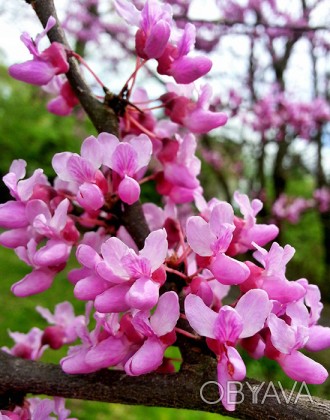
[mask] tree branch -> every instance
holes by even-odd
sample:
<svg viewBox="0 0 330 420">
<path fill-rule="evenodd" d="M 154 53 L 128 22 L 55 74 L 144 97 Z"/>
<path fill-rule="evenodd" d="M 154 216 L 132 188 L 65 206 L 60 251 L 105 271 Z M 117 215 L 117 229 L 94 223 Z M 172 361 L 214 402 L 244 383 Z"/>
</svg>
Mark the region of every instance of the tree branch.
<svg viewBox="0 0 330 420">
<path fill-rule="evenodd" d="M 274 395 L 274 389 L 268 390 L 269 397 L 267 399 L 267 387 L 263 386 L 258 394 L 258 403 L 253 403 L 251 390 L 244 382 L 242 390 L 244 401 L 237 405 L 236 411 L 232 413 L 225 411 L 221 404 L 208 404 L 203 401 L 200 394 L 201 387 L 208 381 L 217 381 L 212 372 L 216 372 L 216 363 L 214 359 L 201 355 L 198 365 L 190 365 L 176 374 L 152 374 L 135 377 L 131 377 L 119 371 L 109 370 L 103 370 L 93 374 L 77 375 L 67 375 L 56 365 L 15 358 L 0 351 L 0 367 L 1 373 L 0 394 L 5 394 L 10 388 L 11 392 L 53 395 L 69 398 L 135 405 L 156 406 L 172 408 L 197 410 L 229 415 L 239 419 L 287 419 L 298 418 L 302 419 L 329 418 L 330 414 L 330 402 L 313 397 L 313 403 L 307 398 L 295 394 L 291 396 L 290 403 L 285 403 L 285 397 L 289 398 L 288 392 L 283 395 L 281 391 L 277 389 L 280 403 L 270 394 Z M 207 401 L 216 401 L 219 397 L 217 386 L 210 386 L 205 387 L 202 394 Z M 261 386 L 259 382 L 252 380 L 248 380 L 250 386 Z"/>
</svg>

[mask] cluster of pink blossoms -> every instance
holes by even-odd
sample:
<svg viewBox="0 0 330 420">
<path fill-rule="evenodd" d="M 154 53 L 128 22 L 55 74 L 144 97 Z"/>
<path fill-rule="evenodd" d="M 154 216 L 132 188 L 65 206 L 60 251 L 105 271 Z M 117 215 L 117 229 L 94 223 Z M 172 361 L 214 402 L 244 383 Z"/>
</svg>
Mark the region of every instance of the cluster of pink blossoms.
<svg viewBox="0 0 330 420">
<path fill-rule="evenodd" d="M 228 381 L 243 381 L 247 369 L 236 347 L 241 345 L 255 360 L 264 356 L 278 362 L 287 375 L 296 380 L 319 384 L 325 381 L 328 375 L 324 367 L 301 352 L 302 348 L 317 351 L 330 346 L 330 329 L 317 325 L 322 308 L 318 288 L 304 279 L 289 281 L 285 274 L 287 265 L 295 250 L 287 244 L 284 248 L 274 242 L 267 251 L 264 247 L 278 235 L 278 228 L 273 224 L 258 224 L 257 215 L 263 207 L 261 201 L 236 192 L 233 198 L 243 217 L 235 215 L 232 205 L 215 198 L 206 203 L 199 180 L 200 162 L 196 155 L 197 141 L 193 133 L 203 133 L 226 123 L 224 114 L 211 112 L 206 108 L 211 93 L 208 87 L 203 87 L 196 103 L 172 89 L 161 97 L 166 113 L 173 120 L 157 122 L 148 108 L 141 113 L 131 106 L 120 116 L 121 140 L 111 134 L 104 133 L 86 138 L 82 144 L 80 154 L 66 152 L 55 154 L 52 163 L 57 176 L 52 186 L 39 168 L 30 178 L 25 179 L 25 161 L 15 160 L 4 180 L 14 199 L 0 206 L 0 226 L 7 231 L 0 234 L 0 244 L 14 249 L 19 258 L 32 268 L 32 272 L 11 287 L 15 296 L 28 296 L 48 289 L 57 273 L 63 270 L 73 248 L 80 267 L 70 271 L 68 278 L 74 286 L 74 297 L 87 303 L 86 317 L 75 316 L 69 303 L 58 304 L 54 316 L 47 309 L 37 309 L 51 325 L 43 331 L 35 328 L 26 335 L 10 333 L 16 344 L 6 351 L 14 355 L 37 360 L 47 347 L 55 349 L 71 343 L 67 356 L 60 361 L 66 373 L 89 373 L 105 368 L 122 369 L 129 375 L 139 375 L 154 371 L 169 373 L 175 372 L 173 361 L 165 355 L 166 348 L 175 344 L 177 333 L 198 339 L 202 337 L 218 361 L 217 379 L 226 391 Z M 116 6 L 120 14 L 131 24 L 137 26 L 136 41 L 137 56 L 144 60 L 155 59 L 158 63 L 158 73 L 172 76 L 179 83 L 190 83 L 209 71 L 211 64 L 206 57 L 189 57 L 195 38 L 195 30 L 189 23 L 178 36 L 172 38 L 173 23 L 170 6 L 149 0 L 141 12 L 125 0 L 116 0 Z M 139 201 L 141 185 L 149 181 L 155 182 L 157 192 L 163 196 L 163 208 L 147 202 L 142 207 L 150 231 L 140 251 L 120 218 L 126 206 Z M 27 67 L 42 73 L 52 68 L 52 78 L 59 72 L 53 64 L 61 48 L 55 45 L 43 53 L 35 52 L 33 62 L 18 69 L 23 74 Z M 234 410 L 235 402 L 228 399 L 225 391 L 221 402 L 227 410 Z M 231 288 L 240 294 L 234 300 L 229 297 Z M 95 321 L 93 329 L 88 329 L 92 312 Z M 12 413 L 0 412 L 3 417 L 14 418 Z M 197 216 L 188 205 L 193 203 L 198 211 Z M 50 404 L 45 410 L 60 410 Z M 49 82 L 38 76 L 33 81 Z M 254 262 L 248 255 L 247 251 L 253 251 Z M 24 74 L 22 80 L 30 82 Z M 75 344 L 77 337 L 82 343 Z"/>
</svg>

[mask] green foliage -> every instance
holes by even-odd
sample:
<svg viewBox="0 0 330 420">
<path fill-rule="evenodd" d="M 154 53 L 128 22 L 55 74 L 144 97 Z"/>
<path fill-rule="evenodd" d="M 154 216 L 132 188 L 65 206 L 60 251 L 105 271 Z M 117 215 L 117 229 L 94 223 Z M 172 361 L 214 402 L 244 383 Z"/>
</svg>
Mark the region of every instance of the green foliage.
<svg viewBox="0 0 330 420">
<path fill-rule="evenodd" d="M 49 98 L 40 88 L 25 84 L 12 79 L 8 76 L 6 68 L 0 66 L 0 137 L 2 153 L 0 155 L 0 174 L 7 173 L 12 160 L 20 158 L 28 161 L 28 173 L 41 166 L 48 176 L 54 176 L 54 172 L 51 166 L 51 159 L 55 153 L 65 151 L 78 152 L 83 138 L 96 132 L 90 122 L 84 117 L 81 111 L 77 110 L 77 118 L 56 116 L 46 111 L 46 105 Z"/>
</svg>

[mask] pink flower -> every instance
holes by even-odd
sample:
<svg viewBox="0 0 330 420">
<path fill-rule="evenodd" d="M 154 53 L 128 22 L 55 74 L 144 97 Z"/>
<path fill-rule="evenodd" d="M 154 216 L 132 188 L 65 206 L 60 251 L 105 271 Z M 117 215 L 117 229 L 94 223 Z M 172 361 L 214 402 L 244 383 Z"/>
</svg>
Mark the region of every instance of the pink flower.
<svg viewBox="0 0 330 420">
<path fill-rule="evenodd" d="M 187 241 L 194 252 L 201 257 L 213 257 L 210 261 L 210 269 L 217 280 L 224 284 L 238 284 L 243 282 L 249 277 L 249 270 L 247 265 L 230 257 L 225 254 L 232 240 L 235 228 L 234 221 L 234 213 L 232 207 L 227 202 L 221 202 L 212 209 L 209 223 L 199 216 L 193 216 L 188 219 L 186 227 Z"/>
<path fill-rule="evenodd" d="M 126 374 L 134 376 L 148 373 L 155 370 L 160 367 L 163 361 L 165 349 L 175 342 L 176 337 L 174 331 L 175 326 L 179 318 L 180 313 L 178 295 L 172 291 L 163 294 L 159 299 L 156 309 L 152 315 L 146 311 L 139 311 L 133 316 L 132 323 L 136 330 L 146 338 L 141 347 L 135 352 L 133 356 L 128 359 L 124 366 Z"/>
<path fill-rule="evenodd" d="M 102 245 L 101 249 L 103 260 L 95 265 L 96 271 L 101 277 L 110 282 L 109 289 L 97 296 L 95 300 L 95 308 L 100 312 L 120 312 L 132 308 L 144 310 L 152 308 L 157 302 L 159 298 L 159 288 L 166 278 L 162 265 L 167 255 L 168 244 L 166 238 L 166 232 L 163 228 L 149 234 L 145 241 L 145 246 L 137 255 L 134 250 L 130 248 L 117 238 L 113 237 L 109 239 Z M 77 253 L 82 252 L 79 247 Z"/>
<path fill-rule="evenodd" d="M 114 137 L 109 134 L 105 137 L 103 132 L 96 139 L 93 135 L 85 139 L 81 147 L 81 156 L 75 153 L 65 152 L 55 154 L 52 161 L 53 168 L 61 180 L 71 183 L 71 187 L 76 194 L 78 203 L 89 212 L 93 212 L 98 210 L 104 205 L 104 195 L 107 191 L 108 187 L 104 176 L 99 169 L 103 160 L 103 138 L 109 136 Z"/>
<path fill-rule="evenodd" d="M 196 29 L 194 25 L 190 23 L 187 23 L 181 36 L 176 45 L 168 44 L 163 54 L 158 59 L 157 57 L 158 65 L 157 70 L 159 74 L 172 76 L 178 84 L 189 84 L 208 73 L 212 66 L 212 61 L 208 58 L 204 56 L 199 56 L 189 57 L 188 55 L 194 46 L 196 34 Z"/>
<path fill-rule="evenodd" d="M 53 78 L 44 88 L 44 90 L 50 93 L 58 95 L 56 97 L 48 102 L 47 107 L 48 111 L 54 114 L 61 116 L 65 116 L 70 115 L 74 107 L 80 103 L 73 91 L 68 81 L 59 76 Z"/>
<path fill-rule="evenodd" d="M 74 342 L 77 338 L 77 328 L 84 323 L 84 316 L 75 316 L 73 306 L 68 302 L 64 302 L 56 305 L 54 315 L 47 309 L 39 306 L 35 308 L 41 315 L 41 316 L 47 320 L 49 324 L 53 324 L 54 325 L 46 328 L 42 337 L 43 344 L 49 344 L 50 348 L 57 349 L 65 344 Z"/>
<path fill-rule="evenodd" d="M 136 180 L 142 177 L 150 160 L 152 151 L 152 144 L 148 136 L 141 134 L 138 136 L 127 136 L 121 143 L 115 136 L 107 135 L 107 133 L 101 133 L 107 141 L 103 143 L 104 147 L 103 164 L 112 169 L 117 175 L 117 181 L 114 176 L 114 188 L 116 189 L 121 200 L 128 204 L 132 204 L 138 200 L 140 195 L 140 186 Z"/>
<path fill-rule="evenodd" d="M 256 216 L 262 208 L 263 204 L 260 200 L 255 199 L 250 202 L 248 197 L 246 194 L 242 194 L 236 191 L 234 194 L 234 200 L 238 203 L 240 210 L 244 217 L 244 220 L 243 220 L 235 216 L 234 223 L 236 227 L 233 237 L 233 240 L 228 250 L 228 254 L 232 256 L 239 253 L 243 253 L 250 249 L 254 249 L 253 242 L 260 246 L 264 245 L 275 238 L 278 234 L 279 230 L 277 226 L 273 224 L 257 224 Z"/>
<path fill-rule="evenodd" d="M 269 251 L 266 250 L 256 245 L 257 251 L 255 251 L 253 255 L 255 259 L 261 263 L 264 268 L 264 270 L 256 266 L 252 262 L 247 262 L 250 269 L 250 276 L 244 284 L 240 285 L 241 290 L 245 291 L 251 288 L 260 288 L 266 291 L 270 299 L 277 300 L 282 303 L 288 303 L 302 298 L 306 293 L 305 288 L 297 281 L 291 281 L 287 280 L 285 275 L 286 265 L 290 260 L 295 252 L 294 248 L 287 244 L 284 248 L 277 243 L 273 243 Z"/>
<path fill-rule="evenodd" d="M 51 81 L 53 77 L 59 74 L 66 73 L 69 69 L 69 65 L 67 61 L 65 48 L 62 44 L 55 42 L 50 45 L 47 49 L 40 53 L 38 49 L 38 45 L 41 39 L 45 37 L 46 33 L 56 24 L 55 18 L 50 17 L 43 32 L 37 36 L 35 40 L 31 39 L 30 35 L 26 33 L 22 34 L 21 39 L 33 56 L 33 59 L 20 64 L 15 64 L 9 67 L 9 74 L 15 79 L 39 86 L 45 85 Z"/>
<path fill-rule="evenodd" d="M 235 403 L 227 396 L 227 383 L 229 380 L 234 381 L 239 381 L 243 380 L 246 374 L 246 369 L 242 358 L 234 347 L 240 339 L 254 336 L 264 327 L 265 321 L 271 309 L 271 304 L 266 293 L 260 290 L 251 290 L 240 298 L 235 308 L 226 305 L 222 307 L 218 313 L 209 308 L 200 297 L 192 294 L 188 295 L 185 300 L 185 313 L 188 320 L 193 329 L 201 336 L 207 337 L 207 344 L 217 356 L 218 362 L 218 381 L 222 386 L 224 392 L 222 403 L 227 410 L 232 411 L 235 409 Z"/>
<path fill-rule="evenodd" d="M 142 10 L 140 11 L 130 2 L 123 0 L 116 0 L 115 5 L 117 12 L 130 24 L 139 27 L 135 37 L 137 55 L 144 59 L 158 58 L 162 55 L 170 38 L 172 22 L 172 8 L 167 4 L 162 4 L 154 0 L 147 0 Z"/>
<path fill-rule="evenodd" d="M 43 345 L 42 340 L 43 331 L 38 328 L 34 327 L 27 334 L 16 332 L 9 332 L 10 337 L 15 341 L 15 345 L 10 349 L 6 347 L 2 347 L 2 350 L 14 356 L 19 357 L 26 359 L 33 360 L 38 360 L 42 355 L 47 346 Z"/>
<path fill-rule="evenodd" d="M 198 134 L 206 133 L 215 128 L 222 126 L 226 123 L 228 118 L 225 113 L 213 112 L 209 110 L 209 101 L 212 95 L 212 90 L 209 85 L 205 85 L 202 89 L 197 101 L 195 102 L 185 96 L 172 92 L 167 93 L 161 96 L 161 99 L 164 104 L 166 115 L 170 117 L 172 121 L 182 125 L 192 132 Z"/>
<path fill-rule="evenodd" d="M 157 156 L 164 168 L 163 171 L 158 173 L 156 177 L 157 187 L 157 193 L 168 196 L 175 203 L 180 204 L 193 201 L 196 193 L 201 191 L 200 183 L 197 177 L 200 173 L 201 163 L 195 154 L 197 145 L 195 137 L 191 134 L 186 134 L 184 137 L 176 136 L 176 140 L 163 139 L 163 147 Z"/>
<path fill-rule="evenodd" d="M 286 374 L 291 378 L 297 381 L 315 384 L 321 384 L 327 379 L 328 375 L 327 370 L 321 365 L 298 351 L 298 350 L 304 346 L 308 339 L 309 329 L 300 322 L 296 324 L 295 318 L 292 318 L 293 323 L 289 325 L 282 319 L 271 313 L 268 319 L 268 324 L 271 334 L 270 338 L 273 345 L 278 352 L 273 358 L 278 362 Z M 305 307 L 305 309 L 306 315 L 309 313 Z"/>
</svg>

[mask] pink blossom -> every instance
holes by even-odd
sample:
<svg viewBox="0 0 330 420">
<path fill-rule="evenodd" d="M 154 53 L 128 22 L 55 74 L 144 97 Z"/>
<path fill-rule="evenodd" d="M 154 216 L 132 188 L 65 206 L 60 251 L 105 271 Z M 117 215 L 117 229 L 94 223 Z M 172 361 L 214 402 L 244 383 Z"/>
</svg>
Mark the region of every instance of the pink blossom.
<svg viewBox="0 0 330 420">
<path fill-rule="evenodd" d="M 128 136 L 121 142 L 114 136 L 103 133 L 102 136 L 107 140 L 103 142 L 104 150 L 103 164 L 112 169 L 118 176 L 117 181 L 114 177 L 114 188 L 117 189 L 120 199 L 128 204 L 132 204 L 139 199 L 140 193 L 140 187 L 137 180 L 142 177 L 150 160 L 152 151 L 152 144 L 148 136 L 141 134 L 138 136 Z"/>
<path fill-rule="evenodd" d="M 190 246 L 195 253 L 202 257 L 213 257 L 210 263 L 210 269 L 217 280 L 224 284 L 238 284 L 243 282 L 249 277 L 249 269 L 245 264 L 230 257 L 225 254 L 232 240 L 235 228 L 234 221 L 234 213 L 232 207 L 227 202 L 221 202 L 212 209 L 209 223 L 199 216 L 193 216 L 188 219 L 186 228 L 187 240 Z"/>
<path fill-rule="evenodd" d="M 27 334 L 16 332 L 9 332 L 9 336 L 14 340 L 15 344 L 10 350 L 8 347 L 2 347 L 1 349 L 6 352 L 14 356 L 19 357 L 26 359 L 32 360 L 36 360 L 40 359 L 43 353 L 47 346 L 43 345 L 42 340 L 43 331 L 38 328 L 34 327 Z"/>
<path fill-rule="evenodd" d="M 138 332 L 147 338 L 142 345 L 126 363 L 124 367 L 127 374 L 135 376 L 148 373 L 155 370 L 162 364 L 165 350 L 169 345 L 173 344 L 176 339 L 174 329 L 180 314 L 178 296 L 175 292 L 171 291 L 163 294 L 159 299 L 155 312 L 151 315 L 146 311 L 139 311 L 133 316 L 132 323 Z"/>
<path fill-rule="evenodd" d="M 227 118 L 226 114 L 218 112 L 213 112 L 209 110 L 209 102 L 212 95 L 212 91 L 210 85 L 205 85 L 201 90 L 197 102 L 193 101 L 187 97 L 176 93 L 175 91 L 171 91 L 161 96 L 161 99 L 164 104 L 166 115 L 170 117 L 172 121 L 182 125 L 192 132 L 198 134 L 206 133 L 217 127 L 223 126 L 227 122 Z"/>
<path fill-rule="evenodd" d="M 246 282 L 240 286 L 241 290 L 245 291 L 251 288 L 260 288 L 266 291 L 270 299 L 277 300 L 282 303 L 288 303 L 302 298 L 306 293 L 305 288 L 297 281 L 290 281 L 285 277 L 286 265 L 290 260 L 292 258 L 295 251 L 293 247 L 287 245 L 283 248 L 277 243 L 273 243 L 269 251 L 268 251 L 254 244 L 257 249 L 253 254 L 256 260 L 260 262 L 265 269 L 261 269 L 250 262 L 246 262 L 250 269 L 250 275 Z"/>
<path fill-rule="evenodd" d="M 56 305 L 54 315 L 46 308 L 37 306 L 36 309 L 41 315 L 44 318 L 48 321 L 48 323 L 53 325 L 45 329 L 42 339 L 43 344 L 49 344 L 51 348 L 56 349 L 60 348 L 63 344 L 72 343 L 77 339 L 77 329 L 84 321 L 84 316 L 75 316 L 73 306 L 68 302 L 64 302 Z"/>
<path fill-rule="evenodd" d="M 240 210 L 244 217 L 243 220 L 235 216 L 234 223 L 236 227 L 233 236 L 233 240 L 227 253 L 232 256 L 238 253 L 243 253 L 254 248 L 253 242 L 260 246 L 264 245 L 275 238 L 278 234 L 279 230 L 277 226 L 273 224 L 258 224 L 255 216 L 259 213 L 263 206 L 261 201 L 257 199 L 250 201 L 247 195 L 236 192 L 234 194 L 234 200 L 238 203 Z"/>
<path fill-rule="evenodd" d="M 216 353 L 218 361 L 218 381 L 224 391 L 222 402 L 225 408 L 230 411 L 235 410 L 235 403 L 229 399 L 226 393 L 227 387 L 227 381 L 239 381 L 243 380 L 246 374 L 246 369 L 242 358 L 234 347 L 240 338 L 241 339 L 253 336 L 264 327 L 265 321 L 271 309 L 271 304 L 266 293 L 260 290 L 251 290 L 240 298 L 235 308 L 226 305 L 222 307 L 218 313 L 209 308 L 200 297 L 192 294 L 188 295 L 185 300 L 185 313 L 189 322 L 192 327 L 198 334 L 207 338 L 207 343 L 211 350 Z"/>
<path fill-rule="evenodd" d="M 15 64 L 9 67 L 9 74 L 15 79 L 39 86 L 45 85 L 51 81 L 53 77 L 59 74 L 65 73 L 70 69 L 67 60 L 65 48 L 62 44 L 55 42 L 50 45 L 47 49 L 40 53 L 38 49 L 38 45 L 41 39 L 45 37 L 47 32 L 56 24 L 55 18 L 50 17 L 43 32 L 37 36 L 35 40 L 31 39 L 30 35 L 26 33 L 22 34 L 21 39 L 30 52 L 33 55 L 33 59 L 20 64 Z"/>
<path fill-rule="evenodd" d="M 53 99 L 48 102 L 47 107 L 48 111 L 56 115 L 63 116 L 70 115 L 74 107 L 79 104 L 79 101 L 72 89 L 68 81 L 59 76 L 55 76 L 45 87 L 44 85 L 44 90 L 57 96 Z"/>
<path fill-rule="evenodd" d="M 196 193 L 201 191 L 200 183 L 197 177 L 200 173 L 201 163 L 195 154 L 197 145 L 195 137 L 191 134 L 186 134 L 184 137 L 176 136 L 176 140 L 163 139 L 163 148 L 157 156 L 163 165 L 164 169 L 156 175 L 157 191 L 159 194 L 168 196 L 175 203 L 180 204 L 193 201 Z"/>
<path fill-rule="evenodd" d="M 146 59 L 156 58 L 160 57 L 163 53 L 169 40 L 171 34 L 172 18 L 172 8 L 167 4 L 161 4 L 160 2 L 153 0 L 147 0 L 141 11 L 135 8 L 133 4 L 125 0 L 116 0 L 115 5 L 117 12 L 130 24 L 139 27 L 135 37 L 136 49 L 137 53 L 141 58 Z"/>
<path fill-rule="evenodd" d="M 188 56 L 189 52 L 193 49 L 195 43 L 196 33 L 196 27 L 190 23 L 187 23 L 178 42 L 174 45 L 170 43 L 166 46 L 163 54 L 158 59 L 157 57 L 158 65 L 157 70 L 159 74 L 172 76 L 178 84 L 189 84 L 208 73 L 212 66 L 212 61 L 208 58 L 204 56 L 193 56 L 195 57 Z"/>
</svg>

